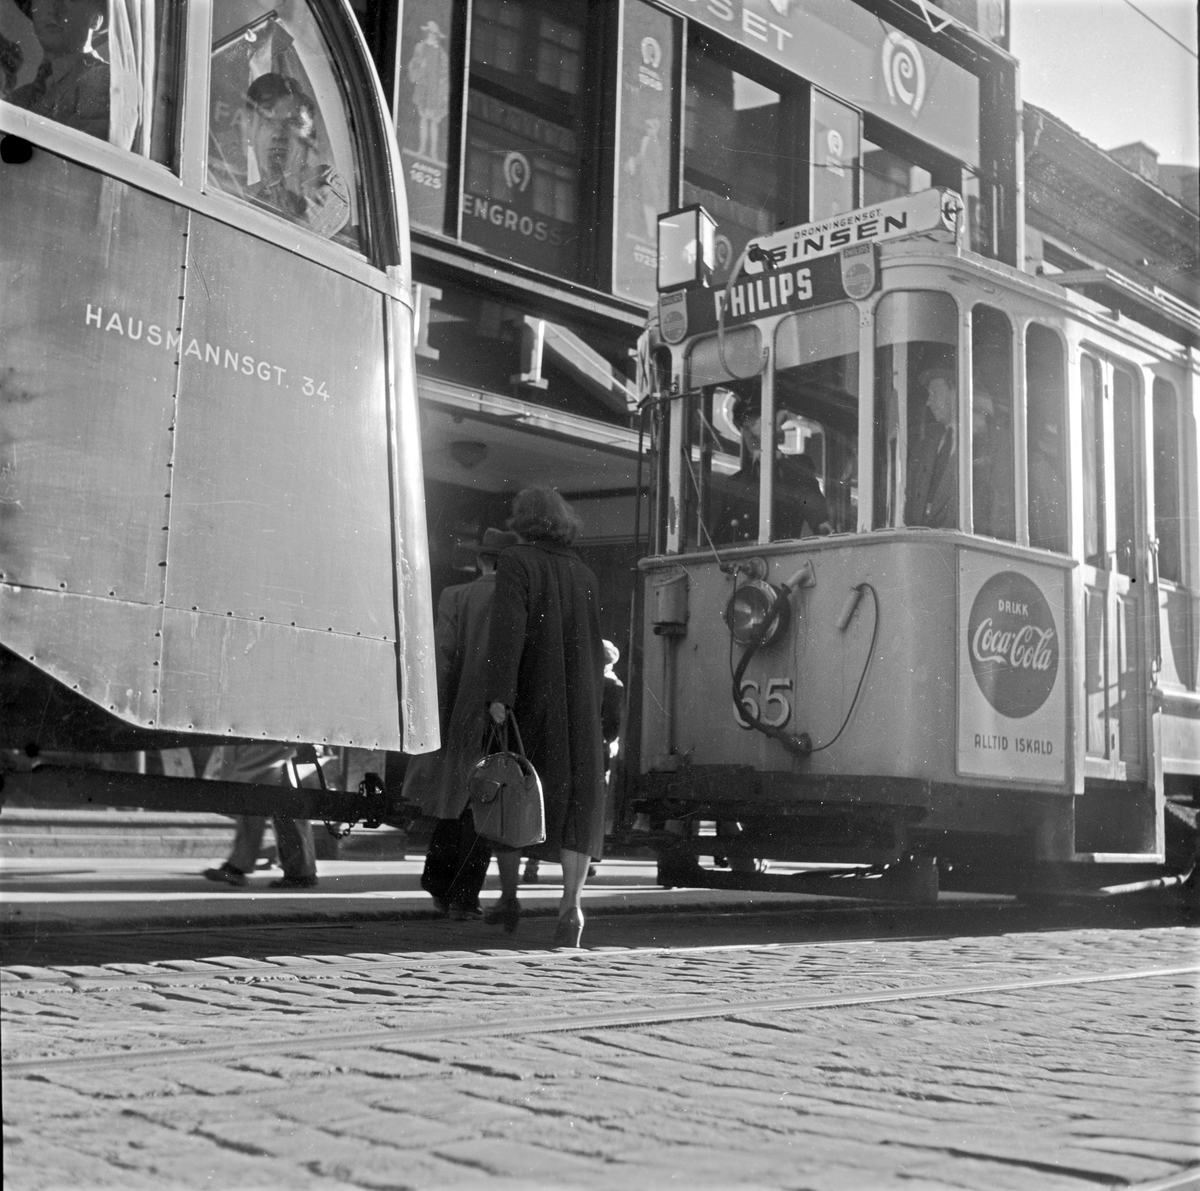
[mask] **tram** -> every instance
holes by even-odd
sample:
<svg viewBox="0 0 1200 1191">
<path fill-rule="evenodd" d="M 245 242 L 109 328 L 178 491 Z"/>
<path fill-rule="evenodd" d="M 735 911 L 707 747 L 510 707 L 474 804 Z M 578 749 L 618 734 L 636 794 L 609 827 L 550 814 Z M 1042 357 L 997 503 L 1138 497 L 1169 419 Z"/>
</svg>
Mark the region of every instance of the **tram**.
<svg viewBox="0 0 1200 1191">
<path fill-rule="evenodd" d="M 32 756 L 265 741 L 420 753 L 439 747 L 431 606 L 415 381 L 411 263 L 401 163 L 382 88 L 346 0 L 71 0 L 5 0 L 0 90 L 0 566 L 0 748 Z M 107 780 L 103 789 L 47 771 L 9 775 L 9 792 L 61 794 L 67 784 L 90 803 L 354 819 L 361 804 L 332 791 L 231 791 L 220 782 Z"/>
<path fill-rule="evenodd" d="M 650 554 L 641 561 L 642 592 L 624 814 L 659 850 L 661 882 L 925 899 L 941 888 L 1096 893 L 1183 881 L 1192 867 L 1200 775 L 1198 447 L 1200 311 L 1103 271 L 1040 277 L 973 254 L 964 246 L 962 201 L 953 191 L 931 190 L 752 241 L 723 287 L 707 286 L 704 265 L 711 228 L 702 209 L 690 208 L 660 219 L 660 300 L 639 348 L 653 459 Z"/>
</svg>

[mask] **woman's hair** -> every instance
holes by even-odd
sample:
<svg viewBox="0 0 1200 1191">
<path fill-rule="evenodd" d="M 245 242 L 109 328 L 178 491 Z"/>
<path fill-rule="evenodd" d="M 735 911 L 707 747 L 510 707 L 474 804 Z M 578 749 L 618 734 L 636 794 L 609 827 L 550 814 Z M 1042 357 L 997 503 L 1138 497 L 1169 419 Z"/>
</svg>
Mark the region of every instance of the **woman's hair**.
<svg viewBox="0 0 1200 1191">
<path fill-rule="evenodd" d="M 565 545 L 571 545 L 582 526 L 581 520 L 571 507 L 557 492 L 547 488 L 529 488 L 520 492 L 514 500 L 513 514 L 507 525 L 525 539 L 532 541 L 550 541 Z"/>
</svg>

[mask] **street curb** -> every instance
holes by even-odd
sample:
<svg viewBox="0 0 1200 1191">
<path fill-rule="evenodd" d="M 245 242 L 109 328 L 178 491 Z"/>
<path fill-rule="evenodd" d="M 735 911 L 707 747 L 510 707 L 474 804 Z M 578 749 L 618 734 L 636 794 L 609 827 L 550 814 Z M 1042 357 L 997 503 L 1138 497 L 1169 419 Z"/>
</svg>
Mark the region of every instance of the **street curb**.
<svg viewBox="0 0 1200 1191">
<path fill-rule="evenodd" d="M 237 929 L 283 926 L 319 926 L 366 923 L 445 921 L 444 916 L 431 909 L 417 907 L 387 910 L 334 910 L 324 913 L 310 911 L 283 912 L 265 917 L 261 914 L 163 916 L 76 922 L 43 920 L 26 924 L 0 923 L 0 947 L 8 942 L 62 936 L 135 932 L 168 929 Z M 863 913 L 883 908 L 904 909 L 895 903 L 869 902 L 859 899 L 818 898 L 800 894 L 775 894 L 772 901 L 731 903 L 723 901 L 588 906 L 585 898 L 584 908 L 588 919 L 642 915 L 730 915 L 792 913 L 804 909 L 819 910 L 824 917 L 833 912 Z M 541 919 L 557 917 L 555 906 L 522 909 L 522 919 Z M 995 907 L 1011 904 L 997 900 Z M 791 899 L 804 897 L 803 903 Z M 972 908 L 982 908 L 977 901 Z"/>
</svg>

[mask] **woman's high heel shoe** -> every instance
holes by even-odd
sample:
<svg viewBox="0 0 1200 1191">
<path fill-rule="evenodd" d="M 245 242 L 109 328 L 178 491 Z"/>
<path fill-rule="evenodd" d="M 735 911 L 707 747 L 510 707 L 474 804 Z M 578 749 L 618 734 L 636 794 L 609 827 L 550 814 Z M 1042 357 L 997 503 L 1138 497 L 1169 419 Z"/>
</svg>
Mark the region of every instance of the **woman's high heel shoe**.
<svg viewBox="0 0 1200 1191">
<path fill-rule="evenodd" d="M 520 916 L 520 906 L 517 897 L 502 897 L 486 910 L 483 916 L 484 923 L 490 925 L 503 925 L 506 933 L 512 933 L 516 931 Z"/>
<path fill-rule="evenodd" d="M 574 907 L 565 914 L 559 916 L 554 935 L 554 946 L 576 948 L 580 946 L 580 941 L 584 923 L 584 917 L 580 908 Z"/>
</svg>

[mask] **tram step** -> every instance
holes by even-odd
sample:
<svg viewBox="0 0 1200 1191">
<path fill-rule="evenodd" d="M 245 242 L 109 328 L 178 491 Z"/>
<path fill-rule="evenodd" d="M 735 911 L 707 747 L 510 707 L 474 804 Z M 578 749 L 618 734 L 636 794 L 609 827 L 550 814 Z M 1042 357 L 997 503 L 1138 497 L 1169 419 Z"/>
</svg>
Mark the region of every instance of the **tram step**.
<svg viewBox="0 0 1200 1191">
<path fill-rule="evenodd" d="M 0 814 L 0 857 L 161 858 L 212 858 L 224 855 L 231 845 L 234 827 L 232 819 L 222 815 L 186 813 L 171 814 L 131 811 L 32 810 L 28 808 L 5 808 Z M 408 842 L 405 832 L 386 827 L 370 831 L 356 829 L 348 838 L 334 842 L 321 824 L 313 824 L 320 859 L 404 859 Z"/>
</svg>

